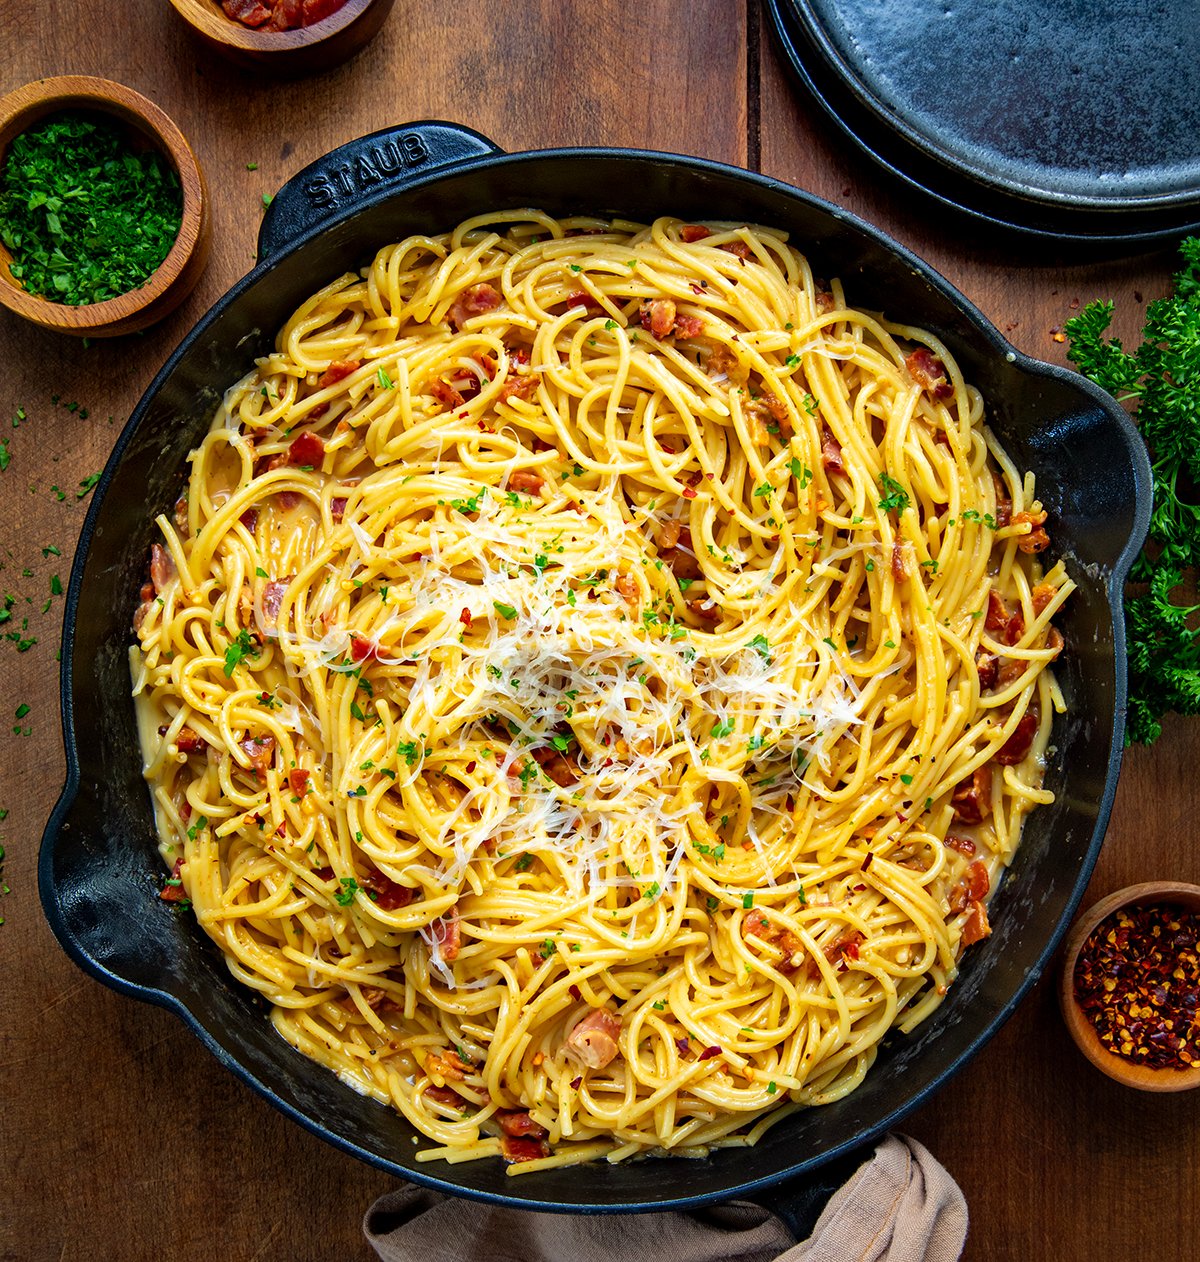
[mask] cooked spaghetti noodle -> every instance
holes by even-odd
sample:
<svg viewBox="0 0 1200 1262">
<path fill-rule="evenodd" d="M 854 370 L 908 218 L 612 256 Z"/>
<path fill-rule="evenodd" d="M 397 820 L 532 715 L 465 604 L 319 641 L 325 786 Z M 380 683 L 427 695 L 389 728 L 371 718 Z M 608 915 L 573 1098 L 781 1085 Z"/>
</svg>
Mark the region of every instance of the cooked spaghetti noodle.
<svg viewBox="0 0 1200 1262">
<path fill-rule="evenodd" d="M 863 1080 L 889 1030 L 910 1031 L 942 1002 L 964 948 L 988 934 L 986 896 L 1017 847 L 1025 814 L 1053 797 L 1040 786 L 1051 718 L 1063 705 L 1049 666 L 1063 643 L 1050 621 L 1073 587 L 1060 564 L 1041 574 L 1045 512 L 986 426 L 984 402 L 933 336 L 848 306 L 838 283 L 823 286 L 781 232 L 719 223 L 564 221 L 528 209 L 478 217 L 439 237 L 411 237 L 318 292 L 290 318 L 271 353 L 229 391 L 192 459 L 186 491 L 153 550 L 131 663 L 170 899 L 187 899 L 236 978 L 269 999 L 278 1033 L 357 1089 L 395 1107 L 433 1142 L 421 1158 L 508 1157 L 513 1174 L 578 1161 L 749 1144 L 792 1109 L 838 1100 Z"/>
</svg>

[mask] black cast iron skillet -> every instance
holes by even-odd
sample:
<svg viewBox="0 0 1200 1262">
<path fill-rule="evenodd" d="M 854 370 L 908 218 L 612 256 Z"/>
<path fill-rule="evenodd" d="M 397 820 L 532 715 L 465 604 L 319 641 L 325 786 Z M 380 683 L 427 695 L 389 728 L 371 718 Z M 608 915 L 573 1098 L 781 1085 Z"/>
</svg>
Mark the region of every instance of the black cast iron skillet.
<svg viewBox="0 0 1200 1262">
<path fill-rule="evenodd" d="M 1018 354 L 967 300 L 908 252 L 850 214 L 781 183 L 711 162 L 660 153 L 594 149 L 504 155 L 480 135 L 452 124 L 422 122 L 353 141 L 296 175 L 278 194 L 261 228 L 259 264 L 204 317 L 169 359 L 131 415 L 93 496 L 67 594 L 62 659 L 63 720 L 69 778 L 41 843 L 39 886 L 50 925 L 75 961 L 109 987 L 174 1010 L 219 1060 L 284 1112 L 336 1146 L 395 1174 L 453 1193 L 530 1208 L 587 1212 L 683 1207 L 760 1193 L 789 1178 L 803 1191 L 793 1219 L 799 1228 L 853 1155 L 919 1105 L 981 1048 L 1014 1009 L 1049 959 L 1080 897 L 1099 850 L 1116 786 L 1124 729 L 1125 674 L 1120 595 L 1127 570 L 1144 536 L 1150 509 L 1150 470 L 1143 446 L 1123 410 L 1082 378 Z M 1020 853 L 993 904 L 994 935 L 970 951 L 946 1004 L 913 1035 L 892 1037 L 863 1086 L 838 1104 L 800 1113 L 773 1128 L 755 1148 L 722 1150 L 706 1160 L 661 1160 L 550 1171 L 509 1179 L 499 1159 L 453 1165 L 416 1163 L 412 1127 L 394 1112 L 358 1095 L 278 1039 L 256 997 L 232 980 L 222 959 L 189 917 L 175 915 L 155 897 L 161 869 L 130 697 L 126 646 L 156 516 L 178 497 L 186 455 L 204 433 L 223 390 L 247 371 L 298 304 L 331 278 L 368 262 L 378 247 L 412 233 L 444 231 L 475 212 L 534 205 L 555 213 L 617 213 L 647 222 L 660 214 L 736 220 L 785 228 L 823 276 L 840 276 L 851 302 L 926 326 L 942 336 L 988 401 L 990 421 L 1019 467 L 1035 471 L 1054 543 L 1080 587 L 1060 622 L 1069 647 L 1058 670 L 1071 712 L 1057 723 L 1046 781 L 1058 798 L 1031 817 Z"/>
</svg>

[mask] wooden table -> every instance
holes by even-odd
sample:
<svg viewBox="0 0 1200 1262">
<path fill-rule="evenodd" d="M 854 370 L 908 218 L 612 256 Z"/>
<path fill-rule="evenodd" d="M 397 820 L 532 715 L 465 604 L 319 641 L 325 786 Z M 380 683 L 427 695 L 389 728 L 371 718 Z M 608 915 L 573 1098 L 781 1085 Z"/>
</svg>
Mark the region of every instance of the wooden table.
<svg viewBox="0 0 1200 1262">
<path fill-rule="evenodd" d="M 193 140 L 214 192 L 215 247 L 199 290 L 169 321 L 143 336 L 88 347 L 0 318 L 0 435 L 8 439 L 12 465 L 0 475 L 0 592 L 12 592 L 38 643 L 24 654 L 0 640 L 0 802 L 9 894 L 0 899 L 0 1256 L 4 1259 L 338 1259 L 369 1256 L 358 1226 L 365 1207 L 394 1180 L 334 1151 L 283 1118 L 217 1065 L 174 1017 L 111 993 L 79 972 L 58 948 L 41 914 L 34 875 L 38 838 L 63 780 L 56 656 L 62 600 L 51 594 L 52 575 L 66 576 L 86 505 L 79 483 L 102 466 L 126 416 L 167 353 L 208 306 L 252 265 L 262 195 L 341 140 L 410 118 L 443 117 L 471 124 L 508 149 L 599 143 L 676 150 L 759 169 L 850 207 L 923 255 L 969 295 L 1024 351 L 1063 363 L 1065 349 L 1051 334 L 1079 305 L 1097 296 L 1117 298 L 1123 334 L 1135 334 L 1143 302 L 1163 292 L 1172 260 L 1167 254 L 1124 262 L 1033 262 L 1019 249 L 974 240 L 929 205 L 895 194 L 790 87 L 754 0 L 541 0 L 400 0 L 379 39 L 354 63 L 305 82 L 274 85 L 232 70 L 197 49 L 166 3 L 113 7 L 109 0 L 73 0 L 57 6 L 0 4 L 1 92 L 48 73 L 95 73 L 128 83 L 163 105 Z M 1179 1259 L 1200 1256 L 1200 1094 L 1159 1098 L 1122 1091 L 1089 1067 L 1070 1044 L 1045 978 L 999 1037 L 905 1128 L 930 1146 L 961 1184 L 972 1212 L 968 1259 Z M 1106 846 L 1087 901 L 1134 880 L 1163 876 L 1200 881 L 1200 833 L 1192 797 L 1200 751 L 1200 724 L 1171 723 L 1155 749 L 1130 752 Z M 14 432 L 7 419 L 21 406 L 28 417 Z"/>
</svg>

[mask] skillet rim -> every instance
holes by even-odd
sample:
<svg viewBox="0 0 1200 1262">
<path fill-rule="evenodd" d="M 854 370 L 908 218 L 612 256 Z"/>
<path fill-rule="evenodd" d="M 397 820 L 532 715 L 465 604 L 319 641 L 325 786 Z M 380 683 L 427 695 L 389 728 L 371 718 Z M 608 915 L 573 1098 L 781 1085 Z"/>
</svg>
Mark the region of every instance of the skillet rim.
<svg viewBox="0 0 1200 1262">
<path fill-rule="evenodd" d="M 1021 353 L 962 292 L 906 247 L 858 216 L 785 182 L 713 160 L 651 150 L 585 146 L 501 153 L 449 162 L 358 198 L 266 255 L 194 324 L 158 371 L 130 415 L 106 463 L 81 530 L 64 605 L 60 681 L 67 780 L 43 833 L 38 862 L 39 891 L 47 918 L 61 945 L 82 969 L 115 991 L 174 1011 L 218 1061 L 288 1117 L 337 1148 L 395 1176 L 459 1197 L 526 1210 L 598 1214 L 686 1209 L 764 1193 L 789 1181 L 811 1181 L 818 1170 L 864 1147 L 925 1102 L 982 1050 L 1033 987 L 1059 944 L 1082 897 L 1102 845 L 1116 790 L 1122 756 L 1127 684 L 1122 589 L 1145 534 L 1152 506 L 1149 457 L 1131 418 L 1106 392 L 1076 373 Z M 930 1082 L 854 1137 L 782 1170 L 751 1178 L 733 1179 L 719 1190 L 642 1202 L 605 1203 L 552 1201 L 473 1188 L 421 1168 L 414 1170 L 364 1148 L 288 1102 L 218 1043 L 182 999 L 169 991 L 132 982 L 103 966 L 73 937 L 59 901 L 54 868 L 55 844 L 73 809 L 81 787 L 73 676 L 75 621 L 87 561 L 104 501 L 127 449 L 166 380 L 210 325 L 279 263 L 335 227 L 382 202 L 412 196 L 414 191 L 475 170 L 551 161 L 585 162 L 596 159 L 655 163 L 677 169 L 690 178 L 708 173 L 797 201 L 857 233 L 915 272 L 965 319 L 990 352 L 1026 376 L 1057 381 L 1097 406 L 1116 425 L 1128 451 L 1136 493 L 1132 530 L 1112 564 L 1105 586 L 1113 636 L 1114 672 L 1110 754 L 1091 836 L 1057 925 L 1018 985 L 977 1031 L 966 1049 Z M 382 130 L 349 142 L 349 147 L 425 126 L 449 127 L 490 144 L 478 133 L 454 123 L 425 120 Z M 285 190 L 331 157 L 327 155 L 291 178 Z"/>
</svg>

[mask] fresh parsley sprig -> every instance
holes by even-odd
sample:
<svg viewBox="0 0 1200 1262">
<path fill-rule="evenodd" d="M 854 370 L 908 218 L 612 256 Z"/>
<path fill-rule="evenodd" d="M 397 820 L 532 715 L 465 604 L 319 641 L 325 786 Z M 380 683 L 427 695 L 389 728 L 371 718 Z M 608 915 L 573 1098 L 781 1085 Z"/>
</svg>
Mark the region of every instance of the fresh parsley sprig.
<svg viewBox="0 0 1200 1262">
<path fill-rule="evenodd" d="M 1170 711 L 1185 715 L 1200 714 L 1200 633 L 1195 626 L 1198 607 L 1181 602 L 1180 592 L 1194 589 L 1200 562 L 1200 412 L 1200 238 L 1190 237 L 1181 243 L 1184 268 L 1174 276 L 1174 293 L 1147 305 L 1142 344 L 1130 354 L 1116 338 L 1106 337 L 1115 310 L 1112 301 L 1091 303 L 1063 326 L 1071 344 L 1067 355 L 1083 373 L 1123 402 L 1136 402 L 1133 416 L 1150 451 L 1154 485 L 1154 505 L 1147 544 L 1134 564 L 1125 598 L 1128 637 L 1129 689 L 1127 741 L 1150 744 L 1161 735 L 1161 716 Z"/>
</svg>

